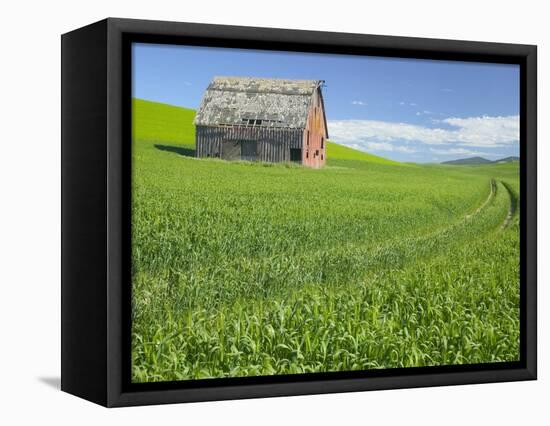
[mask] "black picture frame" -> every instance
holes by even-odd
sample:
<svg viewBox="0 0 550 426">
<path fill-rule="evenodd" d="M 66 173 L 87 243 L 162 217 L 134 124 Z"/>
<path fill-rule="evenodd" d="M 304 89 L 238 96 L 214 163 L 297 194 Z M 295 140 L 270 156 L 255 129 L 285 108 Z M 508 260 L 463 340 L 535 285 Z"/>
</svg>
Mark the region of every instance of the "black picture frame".
<svg viewBox="0 0 550 426">
<path fill-rule="evenodd" d="M 450 385 L 536 379 L 537 237 L 537 46 L 524 45 L 261 28 L 109 18 L 62 35 L 62 348 L 62 390 L 108 407 L 199 401 Z M 520 304 L 521 353 L 519 362 L 476 365 L 430 367 L 300 375 L 135 384 L 130 384 L 130 182 L 130 107 L 131 91 L 130 46 L 131 42 L 142 42 L 342 54 L 520 64 L 520 189 L 521 193 Z"/>
</svg>

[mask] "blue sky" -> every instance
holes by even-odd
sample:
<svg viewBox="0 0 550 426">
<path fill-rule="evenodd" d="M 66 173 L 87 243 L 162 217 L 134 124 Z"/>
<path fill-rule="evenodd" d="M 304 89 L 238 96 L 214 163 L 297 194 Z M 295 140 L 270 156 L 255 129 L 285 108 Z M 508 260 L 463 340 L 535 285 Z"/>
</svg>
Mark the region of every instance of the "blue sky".
<svg viewBox="0 0 550 426">
<path fill-rule="evenodd" d="M 212 77 L 220 75 L 325 80 L 323 90 L 330 138 L 336 142 L 399 161 L 438 162 L 477 155 L 493 159 L 519 154 L 519 66 L 513 65 L 336 55 L 146 44 L 134 44 L 133 49 L 133 96 L 140 98 L 196 109 Z"/>
</svg>

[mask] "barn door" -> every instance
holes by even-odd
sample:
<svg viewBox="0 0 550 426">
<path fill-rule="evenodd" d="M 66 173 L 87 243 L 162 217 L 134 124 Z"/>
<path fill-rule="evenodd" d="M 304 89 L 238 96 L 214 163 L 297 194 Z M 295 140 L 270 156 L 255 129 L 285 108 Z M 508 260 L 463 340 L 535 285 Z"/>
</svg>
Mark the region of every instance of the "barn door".
<svg viewBox="0 0 550 426">
<path fill-rule="evenodd" d="M 290 161 L 295 162 L 302 162 L 302 149 L 296 148 L 290 148 Z"/>
<path fill-rule="evenodd" d="M 241 158 L 241 145 L 240 141 L 230 141 L 226 140 L 222 142 L 221 158 L 227 160 L 237 160 Z"/>
<path fill-rule="evenodd" d="M 242 141 L 241 146 L 241 158 L 242 160 L 251 161 L 257 161 L 258 157 L 257 152 L 257 142 L 255 141 Z"/>
</svg>

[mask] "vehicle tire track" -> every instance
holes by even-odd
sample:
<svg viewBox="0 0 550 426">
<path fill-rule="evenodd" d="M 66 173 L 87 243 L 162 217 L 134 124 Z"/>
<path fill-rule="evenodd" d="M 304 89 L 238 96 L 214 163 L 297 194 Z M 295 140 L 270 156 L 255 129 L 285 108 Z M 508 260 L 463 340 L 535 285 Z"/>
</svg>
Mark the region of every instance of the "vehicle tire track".
<svg viewBox="0 0 550 426">
<path fill-rule="evenodd" d="M 515 215 L 517 210 L 517 197 L 514 192 L 508 184 L 501 180 L 500 182 L 507 192 L 510 200 L 509 210 L 507 215 L 504 221 L 501 226 L 501 230 L 506 229 L 510 225 L 511 221 Z"/>
<path fill-rule="evenodd" d="M 469 219 L 475 216 L 481 212 L 491 201 L 496 195 L 497 188 L 497 184 L 495 180 L 491 178 L 490 183 L 490 192 L 487 198 L 482 205 L 477 208 L 474 212 L 465 216 L 465 219 Z"/>
</svg>

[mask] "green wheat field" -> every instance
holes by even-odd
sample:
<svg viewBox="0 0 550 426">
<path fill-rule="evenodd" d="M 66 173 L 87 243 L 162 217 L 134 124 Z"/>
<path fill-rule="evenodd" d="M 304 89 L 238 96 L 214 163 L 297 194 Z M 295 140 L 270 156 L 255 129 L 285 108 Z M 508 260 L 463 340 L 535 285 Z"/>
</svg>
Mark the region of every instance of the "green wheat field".
<svg viewBox="0 0 550 426">
<path fill-rule="evenodd" d="M 499 362 L 519 360 L 519 166 L 517 162 L 476 166 L 422 165 L 398 163 L 331 143 L 327 144 L 327 167 L 317 170 L 294 165 L 238 162 L 194 158 L 194 111 L 136 99 L 133 104 L 132 245 L 132 381 L 145 382 Z"/>
</svg>

